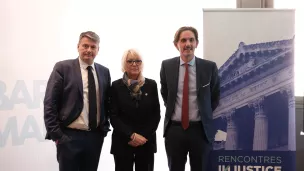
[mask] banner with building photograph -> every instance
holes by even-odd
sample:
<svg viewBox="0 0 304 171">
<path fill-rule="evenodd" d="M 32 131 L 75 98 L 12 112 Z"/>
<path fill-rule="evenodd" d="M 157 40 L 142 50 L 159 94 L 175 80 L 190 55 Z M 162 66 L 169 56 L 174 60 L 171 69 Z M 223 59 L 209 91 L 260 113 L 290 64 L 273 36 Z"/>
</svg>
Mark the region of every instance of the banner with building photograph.
<svg viewBox="0 0 304 171">
<path fill-rule="evenodd" d="M 216 134 L 212 152 L 210 158 L 209 171 L 295 171 L 295 152 L 296 148 L 295 129 L 295 108 L 294 85 L 294 61 L 295 15 L 294 10 L 254 9 L 239 9 L 227 10 L 209 9 L 204 11 L 203 29 L 204 58 L 216 62 L 219 69 L 219 74 L 221 82 L 221 96 L 220 103 L 213 115 Z"/>
</svg>

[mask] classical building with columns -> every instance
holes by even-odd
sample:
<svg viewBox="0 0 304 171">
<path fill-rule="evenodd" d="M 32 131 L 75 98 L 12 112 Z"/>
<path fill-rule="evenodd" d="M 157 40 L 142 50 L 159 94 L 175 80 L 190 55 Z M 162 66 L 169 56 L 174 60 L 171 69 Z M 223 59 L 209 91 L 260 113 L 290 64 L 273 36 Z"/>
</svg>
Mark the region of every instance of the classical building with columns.
<svg viewBox="0 0 304 171">
<path fill-rule="evenodd" d="M 213 116 L 217 132 L 215 137 L 214 150 L 248 150 L 261 151 L 265 150 L 272 151 L 295 151 L 295 108 L 294 85 L 294 38 L 291 39 L 246 45 L 242 41 L 233 55 L 220 67 L 219 72 L 221 80 L 221 98 L 219 106 L 214 112 Z"/>
</svg>

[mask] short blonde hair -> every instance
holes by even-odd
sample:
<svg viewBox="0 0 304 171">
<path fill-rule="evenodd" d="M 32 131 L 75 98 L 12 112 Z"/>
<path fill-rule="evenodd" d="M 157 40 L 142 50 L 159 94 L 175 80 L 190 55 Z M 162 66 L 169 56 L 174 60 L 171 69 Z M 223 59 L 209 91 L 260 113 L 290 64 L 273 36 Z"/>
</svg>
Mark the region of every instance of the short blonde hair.
<svg viewBox="0 0 304 171">
<path fill-rule="evenodd" d="M 138 58 L 138 59 L 142 60 L 142 57 L 138 51 L 134 49 L 129 49 L 125 51 L 122 57 L 122 64 L 121 66 L 122 72 L 126 72 L 127 62 L 128 57 Z M 139 67 L 141 73 L 143 70 L 143 60 L 140 66 L 139 64 Z"/>
</svg>

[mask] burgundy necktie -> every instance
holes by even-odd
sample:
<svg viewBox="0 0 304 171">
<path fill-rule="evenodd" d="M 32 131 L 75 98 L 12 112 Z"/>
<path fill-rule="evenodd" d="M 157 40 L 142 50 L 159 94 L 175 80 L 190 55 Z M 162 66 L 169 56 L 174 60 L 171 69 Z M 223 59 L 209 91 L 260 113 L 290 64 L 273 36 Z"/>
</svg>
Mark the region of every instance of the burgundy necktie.
<svg viewBox="0 0 304 171">
<path fill-rule="evenodd" d="M 182 108 L 182 127 L 186 130 L 188 128 L 189 124 L 189 87 L 188 89 L 189 85 L 188 86 L 189 82 L 189 76 L 188 67 L 188 63 L 186 63 L 184 64 L 185 68 L 185 73 L 184 80 L 183 91 Z"/>
</svg>

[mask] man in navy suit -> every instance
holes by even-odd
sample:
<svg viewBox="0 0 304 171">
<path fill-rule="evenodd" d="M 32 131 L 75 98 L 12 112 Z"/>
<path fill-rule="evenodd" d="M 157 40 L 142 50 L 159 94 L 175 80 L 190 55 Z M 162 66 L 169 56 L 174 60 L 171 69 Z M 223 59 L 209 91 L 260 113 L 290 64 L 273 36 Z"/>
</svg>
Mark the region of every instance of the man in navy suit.
<svg viewBox="0 0 304 171">
<path fill-rule="evenodd" d="M 182 27 L 176 31 L 174 39 L 174 44 L 181 56 L 165 60 L 162 63 L 160 74 L 161 92 L 166 108 L 164 127 L 165 146 L 168 160 L 169 171 L 184 171 L 188 153 L 190 161 L 191 171 L 206 171 L 206 165 L 209 153 L 211 151 L 215 133 L 212 122 L 213 118 L 212 114 L 219 102 L 220 89 L 217 65 L 214 62 L 198 58 L 194 54 L 199 42 L 198 37 L 198 33 L 196 29 L 192 27 Z"/>
<path fill-rule="evenodd" d="M 94 62 L 95 57 L 98 53 L 100 40 L 98 35 L 91 31 L 87 31 L 80 34 L 78 45 L 79 58 L 61 61 L 56 63 L 48 81 L 44 101 L 44 119 L 47 132 L 46 139 L 51 139 L 56 143 L 57 153 L 57 158 L 60 171 L 97 171 L 99 160 L 104 138 L 109 130 L 108 111 L 108 93 L 111 80 L 108 68 Z"/>
</svg>

